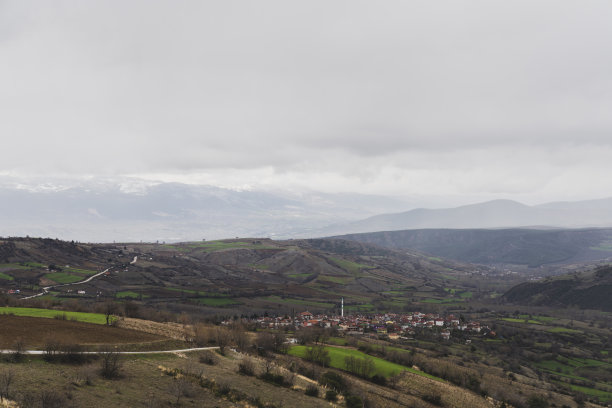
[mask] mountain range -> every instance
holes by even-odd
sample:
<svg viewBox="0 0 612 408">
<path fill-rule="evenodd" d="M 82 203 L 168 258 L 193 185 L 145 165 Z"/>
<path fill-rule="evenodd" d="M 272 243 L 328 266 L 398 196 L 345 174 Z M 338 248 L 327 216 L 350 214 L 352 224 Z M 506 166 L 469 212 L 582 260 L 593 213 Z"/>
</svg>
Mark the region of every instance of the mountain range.
<svg viewBox="0 0 612 408">
<path fill-rule="evenodd" d="M 358 221 L 333 225 L 317 232 L 324 235 L 334 235 L 354 233 L 416 229 L 445 228 L 456 229 L 489 228 L 547 227 L 572 228 L 607 227 L 612 226 L 612 198 L 574 202 L 556 202 L 533 206 L 525 205 L 515 201 L 507 200 L 497 200 L 445 209 L 429 209 L 421 208 L 398 213 L 381 214 Z"/>
<path fill-rule="evenodd" d="M 406 199 L 353 193 L 292 192 L 288 191 L 239 190 L 209 186 L 174 183 L 155 183 L 130 180 L 121 182 L 93 180 L 67 186 L 47 184 L 41 185 L 10 183 L 0 179 L 0 236 L 34 236 L 93 242 L 131 241 L 166 241 L 171 242 L 251 236 L 278 238 L 308 238 L 365 232 L 441 228 L 477 228 L 558 227 L 567 228 L 612 226 L 612 198 L 577 202 L 560 202 L 531 206 L 508 200 L 498 200 L 452 208 L 436 209 L 421 208 L 403 211 L 415 205 Z"/>
</svg>

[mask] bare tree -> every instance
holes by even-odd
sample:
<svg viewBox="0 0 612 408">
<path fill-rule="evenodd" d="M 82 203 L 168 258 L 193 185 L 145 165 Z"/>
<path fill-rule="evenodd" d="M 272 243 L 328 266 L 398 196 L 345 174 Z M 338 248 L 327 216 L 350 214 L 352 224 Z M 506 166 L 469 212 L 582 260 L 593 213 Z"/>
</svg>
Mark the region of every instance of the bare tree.
<svg viewBox="0 0 612 408">
<path fill-rule="evenodd" d="M 117 304 L 110 300 L 109 300 L 104 303 L 103 308 L 106 320 L 106 325 L 111 325 L 113 322 L 112 316 L 116 314 L 118 309 Z"/>
<path fill-rule="evenodd" d="M 170 391 L 173 396 L 176 397 L 175 406 L 179 406 L 181 398 L 189 394 L 189 389 L 190 385 L 188 381 L 181 377 L 174 377 L 170 386 Z"/>
<path fill-rule="evenodd" d="M 15 380 L 15 372 L 12 368 L 8 368 L 0 371 L 0 401 L 10 398 L 10 392 L 11 386 Z"/>
<path fill-rule="evenodd" d="M 111 379 L 119 378 L 120 374 L 121 365 L 120 356 L 115 350 L 107 349 L 99 354 L 101 358 L 101 374 L 104 378 Z"/>
<path fill-rule="evenodd" d="M 223 356 L 225 353 L 225 349 L 229 343 L 230 339 L 230 335 L 228 331 L 228 330 L 222 327 L 216 327 L 215 334 L 215 341 L 217 345 L 219 347 L 219 351 Z"/>
</svg>

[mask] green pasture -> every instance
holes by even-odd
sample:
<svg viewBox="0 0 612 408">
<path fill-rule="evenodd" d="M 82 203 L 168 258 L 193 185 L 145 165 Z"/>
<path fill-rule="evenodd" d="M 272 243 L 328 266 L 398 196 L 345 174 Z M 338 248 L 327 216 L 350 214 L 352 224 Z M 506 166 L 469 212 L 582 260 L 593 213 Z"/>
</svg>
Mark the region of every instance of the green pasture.
<svg viewBox="0 0 612 408">
<path fill-rule="evenodd" d="M 8 280 L 11 281 L 15 279 L 11 276 L 4 273 L 0 272 L 0 279 Z"/>
<path fill-rule="evenodd" d="M 238 305 L 242 303 L 231 298 L 223 297 L 209 297 L 207 298 L 198 298 L 198 302 L 204 305 L 218 307 L 228 306 L 233 305 Z"/>
<path fill-rule="evenodd" d="M 45 277 L 52 280 L 57 283 L 62 284 L 72 283 L 80 281 L 84 279 L 82 276 L 77 276 L 65 273 L 66 272 L 53 272 L 55 273 L 50 273 L 45 275 Z"/>
<path fill-rule="evenodd" d="M 336 265 L 342 269 L 352 274 L 355 274 L 361 271 L 362 269 L 373 268 L 373 266 L 369 265 L 362 264 L 350 261 L 343 259 L 332 257 L 327 258 Z"/>
<path fill-rule="evenodd" d="M 262 297 L 257 299 L 269 302 L 282 304 L 289 305 L 301 305 L 322 308 L 328 308 L 326 309 L 332 308 L 337 306 L 331 303 L 322 302 L 310 300 L 290 298 L 282 298 L 278 296 L 268 296 L 266 297 Z"/>
<path fill-rule="evenodd" d="M 47 309 L 31 308 L 9 307 L 0 307 L 0 314 L 9 314 L 17 316 L 35 317 L 44 318 L 54 318 L 58 316 L 66 315 L 67 319 L 96 324 L 106 324 L 106 316 L 103 314 L 94 313 L 76 312 L 56 310 Z"/>
<path fill-rule="evenodd" d="M 551 333 L 561 333 L 574 334 L 581 333 L 583 332 L 579 330 L 562 327 L 556 327 L 546 330 Z"/>
<path fill-rule="evenodd" d="M 407 371 L 419 375 L 436 380 L 444 382 L 444 380 L 426 373 L 401 365 L 390 362 L 377 357 L 370 356 L 360 351 L 352 349 L 339 348 L 331 346 L 327 346 L 324 348 L 328 351 L 330 358 L 330 366 L 334 368 L 343 369 L 345 368 L 345 358 L 351 356 L 358 358 L 366 358 L 371 359 L 374 363 L 374 373 L 382 376 L 387 377 L 397 374 L 403 371 Z M 307 346 L 293 346 L 289 349 L 288 354 L 302 358 L 305 358 Z"/>
</svg>

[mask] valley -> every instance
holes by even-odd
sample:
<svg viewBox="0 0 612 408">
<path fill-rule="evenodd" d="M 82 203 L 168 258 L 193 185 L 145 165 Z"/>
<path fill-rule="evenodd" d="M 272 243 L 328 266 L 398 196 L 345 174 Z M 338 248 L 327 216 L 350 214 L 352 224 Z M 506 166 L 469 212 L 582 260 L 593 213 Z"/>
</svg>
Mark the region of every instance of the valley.
<svg viewBox="0 0 612 408">
<path fill-rule="evenodd" d="M 505 273 L 494 265 L 472 264 L 406 248 L 391 248 L 337 238 L 281 241 L 253 238 L 177 243 L 134 243 L 92 244 L 33 238 L 4 238 L 0 246 L 0 304 L 0 319 L 6 329 L 0 337 L 0 348 L 26 347 L 44 350 L 56 343 L 58 363 L 30 356 L 14 367 L 9 353 L 0 369 L 17 369 L 23 382 L 31 365 L 47 370 L 86 350 L 102 354 L 108 344 L 121 351 L 171 350 L 207 346 L 225 349 L 216 358 L 220 369 L 196 369 L 199 352 L 188 352 L 186 362 L 171 356 L 124 357 L 126 374 L 147 382 L 144 368 L 161 361 L 172 371 L 156 402 L 145 406 L 194 406 L 212 398 L 221 406 L 242 406 L 249 403 L 264 407 L 276 407 L 282 399 L 265 399 L 259 391 L 239 392 L 236 388 L 220 389 L 244 376 L 239 361 L 246 360 L 261 384 L 269 384 L 269 370 L 286 379 L 299 374 L 283 390 L 294 396 L 303 395 L 310 381 L 320 385 L 319 398 L 304 400 L 303 406 L 334 403 L 327 395 L 326 372 L 336 372 L 353 386 L 337 391 L 339 406 L 352 406 L 351 398 L 371 407 L 475 407 L 604 406 L 612 400 L 610 347 L 612 318 L 606 310 L 608 269 L 582 266 L 586 271 L 560 275 L 538 282 L 528 281 L 530 274 Z M 602 303 L 562 302 L 574 291 L 601 286 Z M 94 389 L 62 385 L 53 385 L 65 402 L 65 395 L 93 404 Z M 119 406 L 130 406 L 130 397 L 147 401 L 147 397 L 120 385 L 121 380 L 95 380 L 94 384 L 122 388 Z M 79 357 L 95 374 L 100 357 Z M 171 389 L 181 377 L 186 381 L 173 404 Z M 557 283 L 571 281 L 576 289 L 560 284 L 570 294 L 559 298 Z"/>
</svg>

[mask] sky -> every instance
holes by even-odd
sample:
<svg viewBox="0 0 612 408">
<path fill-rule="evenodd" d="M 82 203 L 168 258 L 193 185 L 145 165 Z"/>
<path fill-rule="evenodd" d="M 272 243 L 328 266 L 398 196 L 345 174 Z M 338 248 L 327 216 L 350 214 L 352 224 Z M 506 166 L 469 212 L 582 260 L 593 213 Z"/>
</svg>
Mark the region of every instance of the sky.
<svg viewBox="0 0 612 408">
<path fill-rule="evenodd" d="M 509 198 L 532 204 L 550 201 L 598 198 L 612 196 L 612 23 L 611 1 L 471 1 L 256 1 L 57 1 L 0 0 L 0 130 L 3 154 L 0 163 L 0 177 L 77 178 L 126 177 L 255 189 L 302 189 L 415 197 L 458 204 L 496 198 Z"/>
</svg>

